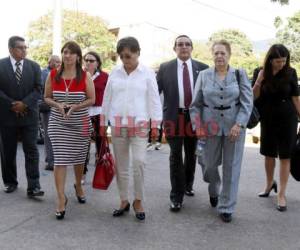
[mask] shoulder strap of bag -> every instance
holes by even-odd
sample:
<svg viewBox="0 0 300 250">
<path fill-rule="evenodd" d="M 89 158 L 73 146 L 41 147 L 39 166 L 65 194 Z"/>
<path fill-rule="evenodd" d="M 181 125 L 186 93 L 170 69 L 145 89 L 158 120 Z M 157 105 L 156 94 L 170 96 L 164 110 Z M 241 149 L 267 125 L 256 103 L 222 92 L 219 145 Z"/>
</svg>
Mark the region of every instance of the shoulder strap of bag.
<svg viewBox="0 0 300 250">
<path fill-rule="evenodd" d="M 236 69 L 235 72 L 236 79 L 238 83 L 239 86 L 240 84 L 240 73 L 238 69 Z"/>
</svg>

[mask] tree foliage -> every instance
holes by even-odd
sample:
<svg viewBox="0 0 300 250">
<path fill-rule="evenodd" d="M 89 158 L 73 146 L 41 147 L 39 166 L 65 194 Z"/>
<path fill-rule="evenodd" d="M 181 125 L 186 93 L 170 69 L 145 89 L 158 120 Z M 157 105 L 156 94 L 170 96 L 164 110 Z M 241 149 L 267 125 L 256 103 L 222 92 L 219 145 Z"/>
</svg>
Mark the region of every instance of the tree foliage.
<svg viewBox="0 0 300 250">
<path fill-rule="evenodd" d="M 89 15 L 85 13 L 67 10 L 64 10 L 62 20 L 63 20 L 62 31 L 62 44 L 70 40 L 74 40 L 81 46 L 83 53 L 92 50 L 98 52 L 101 56 L 104 68 L 111 68 L 113 63 L 111 59 L 113 54 L 114 54 L 116 38 L 107 28 L 106 23 L 101 18 Z M 29 56 L 45 67 L 47 65 L 47 61 L 52 52 L 52 32 L 53 24 L 52 26 L 53 15 L 52 13 L 48 13 L 30 24 L 27 35 L 29 46 Z"/>
<path fill-rule="evenodd" d="M 193 49 L 192 56 L 193 58 L 198 60 L 206 64 L 211 65 L 212 65 L 212 56 L 210 47 L 205 43 L 197 41 L 193 41 Z"/>
<path fill-rule="evenodd" d="M 271 0 L 271 2 L 277 2 L 281 4 L 281 5 L 285 5 L 289 4 L 289 0 Z"/>
<path fill-rule="evenodd" d="M 252 55 L 253 51 L 253 46 L 251 42 L 244 33 L 238 30 L 234 29 L 225 29 L 227 30 L 223 30 L 213 33 L 209 38 L 209 44 L 212 44 L 214 41 L 224 39 L 228 41 L 231 44 L 232 48 L 232 54 L 236 56 L 248 56 Z"/>
<path fill-rule="evenodd" d="M 294 14 L 294 16 L 287 18 L 287 23 L 283 25 L 283 21 L 280 26 L 279 24 L 277 27 L 277 31 L 276 36 L 277 42 L 281 43 L 288 47 L 291 53 L 291 61 L 294 63 L 300 63 L 300 42 L 299 44 L 300 38 L 300 11 L 299 11 Z"/>
</svg>

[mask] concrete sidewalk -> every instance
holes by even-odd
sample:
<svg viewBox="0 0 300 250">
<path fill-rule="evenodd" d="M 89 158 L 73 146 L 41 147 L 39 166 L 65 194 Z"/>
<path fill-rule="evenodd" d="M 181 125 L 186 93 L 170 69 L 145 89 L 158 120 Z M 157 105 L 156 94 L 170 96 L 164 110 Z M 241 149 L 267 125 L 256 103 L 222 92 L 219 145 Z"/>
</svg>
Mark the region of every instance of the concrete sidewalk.
<svg viewBox="0 0 300 250">
<path fill-rule="evenodd" d="M 165 250 L 210 249 L 300 249 L 300 200 L 299 193 L 300 183 L 295 182 L 291 177 L 288 188 L 288 212 L 280 213 L 275 209 L 276 197 L 273 192 L 270 198 L 258 198 L 257 193 L 263 189 L 265 179 L 262 158 L 257 147 L 246 147 L 244 156 L 237 209 L 231 224 L 225 224 L 219 218 L 215 210 L 210 207 L 207 192 L 207 184 L 203 183 L 200 166 L 197 170 L 195 184 L 195 197 L 185 197 L 184 207 L 180 213 L 170 213 L 169 208 L 169 196 L 170 186 L 168 160 L 169 149 L 167 145 L 163 145 L 161 151 L 148 151 L 148 163 L 145 174 L 146 196 L 146 221 L 141 223 L 135 219 L 133 211 L 121 218 L 112 218 L 112 210 L 118 207 L 119 201 L 115 181 L 108 191 L 94 190 L 91 185 L 94 167 L 90 164 L 86 186 L 87 204 L 79 204 L 76 199 L 73 186 L 74 177 L 72 169 L 68 170 L 66 193 L 69 199 L 65 220 L 57 221 L 54 214 L 55 208 L 55 190 L 52 172 L 43 170 L 43 146 L 39 146 L 40 151 L 41 181 L 42 186 L 46 193 L 44 198 L 40 200 L 34 200 L 26 198 L 26 184 L 24 168 L 24 159 L 21 145 L 18 149 L 18 165 L 19 187 L 16 192 L 9 194 L 0 191 L 0 250 L 26 249 L 39 250 L 47 249 L 51 250 L 70 249 L 101 249 L 105 250 L 124 249 L 161 249 Z M 278 167 L 275 174 L 278 176 Z M 92 156 L 91 163 L 95 160 Z"/>
</svg>

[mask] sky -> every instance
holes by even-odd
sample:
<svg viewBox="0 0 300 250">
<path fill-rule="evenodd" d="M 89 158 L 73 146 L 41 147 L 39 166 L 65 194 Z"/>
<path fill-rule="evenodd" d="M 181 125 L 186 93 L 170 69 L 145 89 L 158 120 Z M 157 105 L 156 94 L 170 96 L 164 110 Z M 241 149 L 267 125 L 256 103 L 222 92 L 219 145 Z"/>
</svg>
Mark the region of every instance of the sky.
<svg viewBox="0 0 300 250">
<path fill-rule="evenodd" d="M 284 18 L 291 16 L 298 10 L 300 10 L 300 0 L 290 0 L 289 6 L 282 6 L 277 3 L 273 3 L 269 0 L 150 0 L 61 0 L 63 8 L 87 12 L 92 15 L 99 16 L 105 20 L 111 28 L 133 23 L 148 22 L 175 32 L 189 35 L 193 39 L 207 40 L 212 33 L 222 29 L 230 28 L 234 28 L 238 29 L 246 34 L 248 38 L 254 41 L 274 38 L 276 31 L 273 24 L 276 16 Z M 18 0 L 10 1 L 2 0 L 0 12 L 0 28 L 1 32 L 0 47 L 0 57 L 8 56 L 7 45 L 7 41 L 10 36 L 15 35 L 25 36 L 30 22 L 35 20 L 53 8 L 55 0 Z"/>
</svg>

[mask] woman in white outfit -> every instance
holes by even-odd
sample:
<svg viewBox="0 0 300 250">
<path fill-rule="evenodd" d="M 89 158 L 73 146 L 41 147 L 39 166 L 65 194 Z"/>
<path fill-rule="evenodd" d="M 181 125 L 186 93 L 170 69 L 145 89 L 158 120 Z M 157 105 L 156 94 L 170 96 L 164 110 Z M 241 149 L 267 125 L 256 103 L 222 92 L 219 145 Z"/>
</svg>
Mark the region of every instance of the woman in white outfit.
<svg viewBox="0 0 300 250">
<path fill-rule="evenodd" d="M 112 141 L 116 164 L 116 170 L 117 184 L 121 201 L 120 208 L 113 211 L 113 216 L 118 217 L 129 211 L 130 206 L 128 194 L 129 170 L 129 165 L 133 166 L 134 192 L 134 200 L 132 205 L 137 219 L 142 220 L 146 219 L 143 205 L 144 197 L 144 171 L 148 130 L 149 125 L 147 121 L 151 118 L 152 135 L 156 137 L 162 117 L 162 109 L 156 80 L 154 71 L 140 64 L 138 60 L 140 53 L 140 47 L 138 41 L 133 37 L 127 37 L 118 41 L 117 48 L 117 52 L 120 57 L 122 64 L 115 67 L 109 76 L 107 85 L 105 90 L 102 108 L 102 112 L 105 117 L 106 127 L 109 119 L 112 131 Z"/>
</svg>

